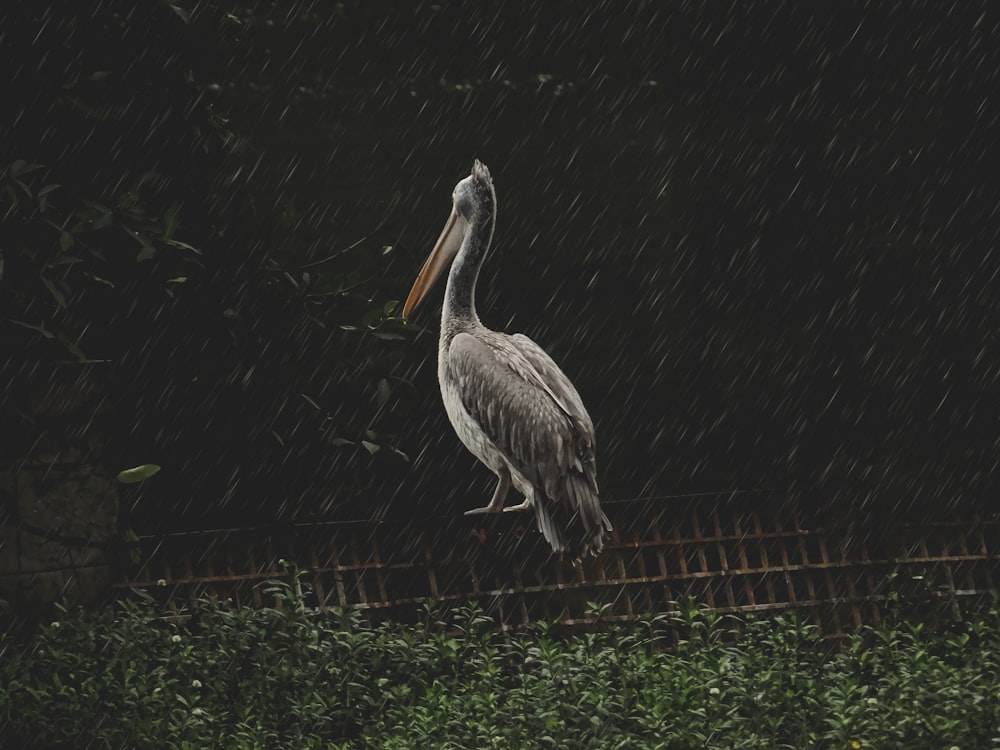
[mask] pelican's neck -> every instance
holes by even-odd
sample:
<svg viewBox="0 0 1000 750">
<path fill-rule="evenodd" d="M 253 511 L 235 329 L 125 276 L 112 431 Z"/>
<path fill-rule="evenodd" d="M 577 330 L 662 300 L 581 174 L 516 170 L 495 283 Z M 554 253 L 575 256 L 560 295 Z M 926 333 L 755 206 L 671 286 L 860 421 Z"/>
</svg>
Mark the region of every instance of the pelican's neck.
<svg viewBox="0 0 1000 750">
<path fill-rule="evenodd" d="M 495 222 L 495 212 L 492 206 L 484 206 L 475 219 L 468 224 L 461 247 L 452 264 L 449 273 L 442 316 L 442 336 L 449 329 L 480 325 L 475 306 L 475 290 L 481 266 L 490 246 Z"/>
</svg>

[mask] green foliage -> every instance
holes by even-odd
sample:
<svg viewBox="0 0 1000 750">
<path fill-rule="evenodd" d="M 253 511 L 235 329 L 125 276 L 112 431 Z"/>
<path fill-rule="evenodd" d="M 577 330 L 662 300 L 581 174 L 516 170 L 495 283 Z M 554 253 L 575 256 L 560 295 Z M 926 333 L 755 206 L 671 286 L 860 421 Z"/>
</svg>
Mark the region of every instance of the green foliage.
<svg viewBox="0 0 1000 750">
<path fill-rule="evenodd" d="M 504 635 L 476 605 L 459 608 L 444 622 L 433 608 L 425 607 L 416 626 L 365 624 L 357 611 L 335 610 L 320 614 L 303 610 L 300 578 L 291 570 L 288 581 L 269 584 L 279 608 L 237 610 L 206 600 L 181 616 L 165 617 L 155 602 L 145 598 L 122 601 L 113 612 L 66 611 L 26 642 L 0 636 L 0 740 L 34 746 L 154 747 L 435 748 L 499 747 L 684 748 L 851 748 L 996 747 L 1000 717 L 1000 614 L 995 607 L 971 620 L 936 629 L 906 621 L 859 631 L 838 645 L 823 641 L 813 627 L 792 614 L 744 622 L 721 620 L 687 605 L 676 618 L 647 617 L 636 627 L 599 626 L 596 632 L 561 634 L 553 623 L 541 623 L 531 631 Z"/>
</svg>

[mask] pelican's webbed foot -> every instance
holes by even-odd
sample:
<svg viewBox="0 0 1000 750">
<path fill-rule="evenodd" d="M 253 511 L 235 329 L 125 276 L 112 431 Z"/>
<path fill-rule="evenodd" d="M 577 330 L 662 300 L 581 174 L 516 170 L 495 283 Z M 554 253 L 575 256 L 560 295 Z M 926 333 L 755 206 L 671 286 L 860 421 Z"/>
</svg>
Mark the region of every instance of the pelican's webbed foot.
<svg viewBox="0 0 1000 750">
<path fill-rule="evenodd" d="M 526 498 L 523 502 L 513 506 L 504 507 L 502 512 L 515 512 L 529 510 L 533 508 L 533 504 L 530 500 Z"/>
</svg>

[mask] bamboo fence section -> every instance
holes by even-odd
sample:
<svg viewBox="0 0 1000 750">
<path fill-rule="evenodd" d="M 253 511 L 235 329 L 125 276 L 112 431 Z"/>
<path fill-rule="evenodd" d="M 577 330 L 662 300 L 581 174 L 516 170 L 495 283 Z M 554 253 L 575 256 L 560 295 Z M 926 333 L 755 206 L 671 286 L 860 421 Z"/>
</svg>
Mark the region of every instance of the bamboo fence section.
<svg viewBox="0 0 1000 750">
<path fill-rule="evenodd" d="M 444 609 L 476 600 L 505 629 L 522 627 L 543 619 L 577 625 L 591 622 L 589 602 L 605 605 L 604 621 L 632 621 L 645 614 L 674 612 L 688 599 L 719 614 L 799 609 L 830 635 L 880 620 L 889 601 L 934 602 L 933 606 L 958 607 L 960 601 L 995 593 L 1000 561 L 1000 517 L 898 525 L 872 530 L 810 528 L 777 513 L 692 509 L 678 517 L 656 516 L 643 525 L 614 533 L 601 556 L 574 563 L 553 557 L 528 516 L 418 521 L 328 523 L 265 529 L 233 529 L 145 538 L 138 544 L 138 563 L 119 576 L 118 589 L 143 589 L 173 608 L 205 594 L 230 599 L 236 606 L 274 605 L 274 594 L 266 581 L 291 578 L 288 565 L 295 565 L 305 606 L 319 610 L 353 606 L 371 619 L 415 620 L 426 601 Z"/>
</svg>

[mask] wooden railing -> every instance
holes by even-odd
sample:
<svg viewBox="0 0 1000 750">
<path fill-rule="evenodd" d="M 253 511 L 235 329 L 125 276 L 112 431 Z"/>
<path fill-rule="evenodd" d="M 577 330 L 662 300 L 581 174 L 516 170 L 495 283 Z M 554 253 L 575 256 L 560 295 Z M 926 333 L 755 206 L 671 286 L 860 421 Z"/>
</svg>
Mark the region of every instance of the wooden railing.
<svg viewBox="0 0 1000 750">
<path fill-rule="evenodd" d="M 321 523 L 262 529 L 232 529 L 144 538 L 137 545 L 139 563 L 121 574 L 116 587 L 145 589 L 171 607 L 205 594 L 232 599 L 235 604 L 255 606 L 271 603 L 264 581 L 290 578 L 289 569 L 296 569 L 307 607 L 356 607 L 372 619 L 413 620 L 427 600 L 444 609 L 474 599 L 505 628 L 517 628 L 545 618 L 571 625 L 590 622 L 590 601 L 605 605 L 604 620 L 629 621 L 647 613 L 671 613 L 687 599 L 721 614 L 800 609 L 830 635 L 880 619 L 889 600 L 927 601 L 945 607 L 995 592 L 1000 560 L 1000 516 L 865 529 L 812 527 L 778 513 L 689 508 L 678 517 L 667 512 L 621 522 L 601 556 L 577 564 L 552 557 L 527 516 L 437 518 L 411 521 Z"/>
</svg>

